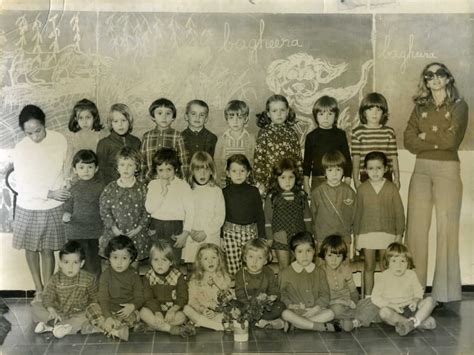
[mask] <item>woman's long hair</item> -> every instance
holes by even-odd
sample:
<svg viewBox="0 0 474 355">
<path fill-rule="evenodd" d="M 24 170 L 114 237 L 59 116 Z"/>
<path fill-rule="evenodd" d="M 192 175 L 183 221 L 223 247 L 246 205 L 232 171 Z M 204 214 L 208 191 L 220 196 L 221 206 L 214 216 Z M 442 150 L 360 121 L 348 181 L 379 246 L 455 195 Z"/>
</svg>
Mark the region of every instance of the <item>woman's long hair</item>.
<svg viewBox="0 0 474 355">
<path fill-rule="evenodd" d="M 431 90 L 427 86 L 427 81 L 424 76 L 429 68 L 434 65 L 437 65 L 447 72 L 447 76 L 446 93 L 447 97 L 446 99 L 448 103 L 453 103 L 461 97 L 457 88 L 455 84 L 455 80 L 452 74 L 445 64 L 437 62 L 432 62 L 425 66 L 421 73 L 418 86 L 418 90 L 417 95 L 413 96 L 413 100 L 415 104 L 422 105 L 426 104 L 432 98 L 432 94 Z"/>
</svg>

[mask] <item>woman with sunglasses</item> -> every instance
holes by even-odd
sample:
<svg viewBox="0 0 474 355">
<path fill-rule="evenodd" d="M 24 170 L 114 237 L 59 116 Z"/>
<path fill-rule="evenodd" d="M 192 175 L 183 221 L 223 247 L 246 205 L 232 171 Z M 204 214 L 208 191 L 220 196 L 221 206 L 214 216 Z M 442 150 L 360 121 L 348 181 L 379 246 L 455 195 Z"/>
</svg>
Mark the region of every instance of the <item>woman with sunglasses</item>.
<svg viewBox="0 0 474 355">
<path fill-rule="evenodd" d="M 416 271 L 422 285 L 426 285 L 427 275 L 429 229 L 434 205 L 436 212 L 437 248 L 432 293 L 432 297 L 440 303 L 461 300 L 461 283 L 459 257 L 459 225 L 462 195 L 462 187 L 458 149 L 464 137 L 468 120 L 468 106 L 461 97 L 455 85 L 455 79 L 447 67 L 440 63 L 429 63 L 422 72 L 417 94 L 414 98 L 415 105 L 404 133 L 404 145 L 411 153 L 416 154 L 416 162 L 409 186 L 407 229 L 407 244 L 413 255 Z"/>
</svg>

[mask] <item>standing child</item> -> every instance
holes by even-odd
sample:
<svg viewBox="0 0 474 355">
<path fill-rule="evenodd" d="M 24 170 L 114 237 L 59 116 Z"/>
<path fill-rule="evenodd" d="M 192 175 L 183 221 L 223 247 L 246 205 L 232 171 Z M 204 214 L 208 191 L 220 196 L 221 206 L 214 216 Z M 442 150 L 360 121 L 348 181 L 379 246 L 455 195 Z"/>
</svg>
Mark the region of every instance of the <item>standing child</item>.
<svg viewBox="0 0 474 355">
<path fill-rule="evenodd" d="M 141 172 L 142 179 L 152 180 L 151 171 L 153 162 L 153 158 L 157 150 L 161 148 L 171 148 L 175 150 L 181 163 L 180 175 L 184 180 L 187 176 L 188 168 L 188 160 L 183 138 L 181 133 L 170 126 L 175 119 L 177 112 L 175 105 L 169 100 L 165 98 L 161 98 L 154 101 L 149 108 L 149 113 L 156 126 L 153 130 L 146 132 L 143 136 L 142 142 L 140 150 L 143 158 Z"/>
<path fill-rule="evenodd" d="M 334 332 L 339 329 L 329 322 L 334 319 L 334 312 L 329 308 L 330 294 L 329 288 L 325 272 L 313 262 L 316 245 L 310 232 L 300 232 L 291 238 L 290 243 L 290 247 L 296 259 L 292 264 L 280 272 L 280 285 L 282 300 L 288 308 L 282 314 L 282 318 L 290 323 L 297 328 L 309 330 Z"/>
<path fill-rule="evenodd" d="M 270 247 L 266 241 L 261 239 L 252 239 L 244 246 L 243 255 L 245 266 L 240 269 L 235 276 L 235 291 L 237 300 L 245 304 L 251 302 L 262 293 L 275 298 L 270 309 L 265 310 L 262 316 L 262 319 L 257 322 L 256 326 L 261 328 L 282 329 L 286 326 L 285 322 L 281 319 L 281 315 L 286 305 L 280 301 L 280 292 L 277 277 L 271 268 L 265 265 L 271 261 L 271 251 Z"/>
<path fill-rule="evenodd" d="M 181 164 L 177 154 L 173 149 L 167 148 L 160 148 L 155 154 L 152 161 L 151 172 L 150 176 L 154 179 L 148 183 L 148 191 L 145 204 L 146 209 L 150 214 L 152 218 L 150 228 L 154 233 L 154 242 L 160 240 L 172 245 L 175 255 L 176 262 L 180 263 L 181 259 L 182 249 L 185 245 L 191 231 L 194 220 L 194 204 L 191 189 L 187 182 L 181 179 L 176 175 L 180 168 Z"/>
<path fill-rule="evenodd" d="M 250 240 L 258 237 L 265 238 L 265 218 L 262 205 L 262 201 L 258 190 L 256 187 L 249 185 L 248 180 L 251 173 L 251 167 L 247 158 L 241 154 L 237 154 L 228 158 L 227 163 L 227 175 L 230 182 L 223 190 L 225 202 L 225 221 L 222 232 L 222 243 L 226 258 L 228 271 L 232 276 L 241 268 L 242 264 L 241 254 L 243 246 Z"/>
<path fill-rule="evenodd" d="M 224 111 L 225 118 L 228 128 L 217 141 L 214 158 L 215 162 L 216 162 L 217 172 L 220 179 L 220 185 L 224 188 L 226 177 L 226 162 L 229 157 L 235 154 L 242 154 L 246 156 L 249 161 L 253 160 L 255 148 L 255 137 L 248 132 L 246 128 L 249 118 L 249 106 L 243 101 L 237 100 L 233 100 L 226 104 Z"/>
<path fill-rule="evenodd" d="M 106 186 L 100 198 L 100 214 L 104 224 L 104 232 L 102 236 L 99 240 L 101 256 L 111 239 L 119 235 L 125 235 L 133 240 L 134 245 L 138 251 L 138 256 L 133 259 L 142 260 L 148 258 L 149 252 L 149 239 L 148 232 L 149 216 L 145 208 L 145 202 L 147 190 L 145 184 L 136 179 L 136 175 L 140 166 L 140 152 L 129 147 L 124 147 L 116 154 L 116 164 L 120 178 Z"/>
<path fill-rule="evenodd" d="M 100 140 L 97 146 L 97 154 L 99 162 L 99 173 L 105 185 L 119 178 L 119 173 L 117 172 L 116 155 L 123 147 L 129 147 L 139 151 L 140 147 L 140 140 L 131 134 L 133 127 L 133 117 L 131 112 L 127 105 L 118 103 L 111 106 L 108 118 L 108 124 L 110 132 L 111 132 L 109 136 Z"/>
<path fill-rule="evenodd" d="M 312 201 L 311 207 L 313 214 L 313 218 L 315 237 L 319 244 L 329 235 L 336 234 L 342 236 L 347 245 L 350 245 L 351 241 L 352 226 L 356 208 L 355 204 L 356 194 L 349 185 L 342 182 L 346 161 L 344 155 L 338 151 L 324 153 L 321 164 L 324 170 L 326 180 L 312 191 L 311 197 Z"/>
<path fill-rule="evenodd" d="M 207 152 L 199 151 L 194 154 L 191 160 L 189 183 L 192 189 L 192 193 L 194 204 L 194 219 L 190 235 L 183 250 L 182 257 L 186 263 L 194 263 L 197 250 L 200 244 L 204 242 L 220 245 L 220 233 L 225 217 L 225 203 L 222 191 L 217 185 L 216 167 L 212 158 Z"/>
<path fill-rule="evenodd" d="M 436 321 L 431 314 L 436 305 L 436 301 L 431 297 L 427 297 L 423 300 L 424 289 L 420 283 L 416 274 L 412 269 L 414 267 L 412 256 L 405 245 L 398 243 L 392 243 L 388 247 L 385 253 L 384 260 L 386 270 L 382 272 L 374 287 L 371 300 L 376 306 L 380 308 L 379 315 L 383 321 L 395 327 L 398 334 L 402 336 L 406 335 L 414 329 L 418 327 L 422 329 L 432 329 L 436 328 Z"/>
<path fill-rule="evenodd" d="M 283 158 L 273 167 L 272 171 L 271 186 L 265 204 L 265 208 L 267 235 L 273 240 L 272 247 L 276 252 L 280 270 L 286 268 L 290 263 L 290 257 L 289 240 L 296 234 L 306 230 L 311 232 L 311 214 L 308 203 L 306 194 L 301 187 L 301 176 L 295 161 L 288 158 Z"/>
<path fill-rule="evenodd" d="M 270 187 L 270 179 L 273 166 L 279 162 L 283 157 L 293 159 L 297 164 L 299 170 L 301 170 L 301 150 L 298 136 L 291 126 L 295 124 L 296 118 L 294 111 L 290 108 L 287 99 L 281 95 L 273 95 L 266 101 L 266 110 L 257 115 L 257 125 L 261 128 L 257 137 L 254 161 L 255 178 L 258 187 L 261 192 L 266 193 Z"/>
<path fill-rule="evenodd" d="M 377 319 L 378 310 L 369 299 L 359 300 L 359 295 L 355 285 L 350 267 L 345 263 L 348 253 L 348 248 L 342 237 L 338 235 L 331 235 L 325 238 L 320 248 L 319 257 L 324 260 L 323 268 L 326 274 L 330 292 L 330 309 L 335 313 L 335 319 L 340 321 L 339 323 L 345 331 L 350 331 L 354 328 L 362 326 L 367 327 Z"/>
<path fill-rule="evenodd" d="M 194 154 L 199 151 L 207 152 L 213 158 L 217 140 L 217 136 L 205 128 L 205 125 L 208 119 L 209 111 L 209 107 L 206 102 L 199 100 L 191 100 L 186 106 L 185 120 L 188 122 L 188 127 L 181 133 L 184 141 L 184 145 L 187 152 L 188 161 L 190 161 Z"/>
<path fill-rule="evenodd" d="M 59 252 L 59 271 L 52 276 L 46 285 L 42 302 L 32 302 L 33 314 L 33 319 L 38 322 L 35 328 L 35 333 L 41 333 L 52 331 L 55 338 L 61 338 L 69 334 L 74 334 L 85 327 L 88 322 L 86 316 L 86 310 L 89 305 L 97 302 L 97 281 L 94 275 L 80 269 L 84 264 L 84 251 L 81 246 L 77 241 L 69 241 L 63 246 Z"/>
<path fill-rule="evenodd" d="M 64 211 L 62 219 L 66 224 L 65 229 L 67 240 L 75 240 L 83 247 L 85 254 L 85 259 L 84 270 L 88 271 L 96 275 L 100 275 L 101 265 L 99 255 L 98 240 L 103 232 L 103 225 L 100 215 L 99 200 L 104 188 L 104 184 L 98 177 L 98 160 L 96 154 L 91 150 L 79 150 L 75 155 L 72 163 L 73 171 L 77 177 L 77 182 L 70 188 L 71 198 L 66 201 L 64 205 Z"/>
<path fill-rule="evenodd" d="M 198 327 L 203 327 L 215 330 L 224 330 L 222 321 L 223 315 L 214 311 L 217 306 L 217 297 L 220 291 L 229 289 L 231 285 L 231 280 L 226 271 L 224 259 L 220 248 L 214 244 L 204 243 L 200 245 L 196 257 L 196 261 L 194 265 L 194 269 L 189 282 L 189 303 L 184 308 L 185 315 Z"/>
<path fill-rule="evenodd" d="M 133 241 L 128 236 L 120 235 L 111 239 L 104 252 L 111 265 L 102 272 L 99 283 L 98 302 L 98 307 L 95 305 L 88 308 L 88 316 L 92 323 L 106 334 L 118 337 L 123 340 L 128 341 L 129 328 L 137 325 L 139 321 L 139 314 L 138 310 L 142 307 L 144 301 L 143 296 L 143 286 L 140 277 L 130 265 L 133 263 L 137 256 L 137 250 Z"/>
<path fill-rule="evenodd" d="M 303 169 L 304 179 L 304 188 L 308 195 L 317 187 L 325 181 L 325 169 L 322 165 L 322 159 L 325 153 L 333 151 L 340 151 L 344 156 L 346 163 L 344 167 L 344 181 L 349 184 L 351 180 L 352 166 L 351 158 L 349 148 L 345 131 L 337 128 L 337 120 L 340 112 L 336 99 L 329 96 L 321 96 L 315 103 L 312 110 L 314 119 L 318 126 L 307 135 L 305 142 Z"/>
<path fill-rule="evenodd" d="M 375 92 L 369 94 L 362 100 L 359 110 L 359 116 L 361 124 L 352 131 L 352 154 L 354 166 L 353 173 L 355 187 L 358 188 L 360 184 L 368 179 L 368 174 L 364 166 L 364 160 L 366 155 L 373 151 L 381 151 L 387 156 L 388 162 L 387 170 L 385 173 L 385 178 L 394 182 L 398 189 L 400 186 L 400 180 L 398 159 L 397 144 L 394 130 L 386 125 L 389 115 L 387 102 L 384 96 Z"/>
<path fill-rule="evenodd" d="M 188 303 L 188 287 L 183 274 L 177 269 L 172 248 L 168 243 L 158 242 L 151 247 L 150 254 L 150 260 L 151 268 L 146 274 L 143 281 L 144 291 L 144 305 L 140 312 L 140 316 L 143 321 L 152 328 L 156 330 L 176 335 L 184 334 L 186 327 L 179 327 L 185 323 L 186 317 L 182 311 L 183 307 Z"/>
<path fill-rule="evenodd" d="M 356 249 L 363 249 L 364 257 L 364 279 L 366 295 L 370 296 L 374 283 L 374 275 L 376 259 L 376 251 L 379 250 L 380 256 L 380 260 L 382 263 L 384 251 L 391 242 L 400 242 L 404 231 L 405 225 L 404 208 L 399 193 L 398 189 L 395 184 L 385 178 L 384 175 L 388 169 L 388 165 L 387 158 L 383 152 L 369 152 L 365 157 L 364 166 L 369 176 L 369 180 L 361 184 L 357 191 L 357 207 L 354 220 L 354 233 L 356 237 Z M 381 267 L 383 270 L 383 263 Z"/>
</svg>

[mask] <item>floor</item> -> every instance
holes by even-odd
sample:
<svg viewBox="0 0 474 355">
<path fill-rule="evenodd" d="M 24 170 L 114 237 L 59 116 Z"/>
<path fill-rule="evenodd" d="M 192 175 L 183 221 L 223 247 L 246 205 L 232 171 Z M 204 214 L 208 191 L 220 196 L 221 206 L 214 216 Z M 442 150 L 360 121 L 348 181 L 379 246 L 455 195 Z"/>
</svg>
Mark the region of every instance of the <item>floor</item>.
<svg viewBox="0 0 474 355">
<path fill-rule="evenodd" d="M 29 299 L 6 299 L 11 311 L 6 316 L 12 324 L 12 329 L 0 350 L 1 354 L 90 354 L 147 353 L 186 354 L 201 353 L 205 354 L 266 353 L 294 354 L 309 353 L 368 354 L 474 354 L 474 293 L 465 293 L 463 301 L 453 303 L 435 311 L 434 316 L 439 324 L 435 331 L 423 331 L 417 330 L 405 337 L 399 337 L 391 327 L 382 324 L 356 330 L 351 333 L 319 333 L 307 331 L 293 331 L 287 334 L 280 331 L 264 330 L 251 331 L 249 343 L 234 343 L 232 334 L 199 329 L 197 335 L 188 339 L 170 336 L 162 333 L 131 333 L 129 341 L 125 342 L 110 339 L 101 334 L 68 336 L 62 339 L 54 339 L 51 335 L 45 334 L 35 335 L 30 313 Z"/>
</svg>

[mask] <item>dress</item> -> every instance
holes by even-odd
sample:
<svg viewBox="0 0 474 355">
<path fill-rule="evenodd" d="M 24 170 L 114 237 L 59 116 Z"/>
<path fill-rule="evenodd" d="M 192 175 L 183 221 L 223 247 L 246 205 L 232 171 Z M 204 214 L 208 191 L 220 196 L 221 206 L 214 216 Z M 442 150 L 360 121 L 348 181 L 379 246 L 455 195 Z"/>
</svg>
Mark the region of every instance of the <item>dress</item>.
<svg viewBox="0 0 474 355">
<path fill-rule="evenodd" d="M 144 183 L 138 181 L 131 187 L 122 187 L 118 185 L 117 180 L 106 186 L 100 198 L 100 215 L 104 223 L 104 232 L 99 241 L 101 255 L 103 255 L 104 250 L 108 243 L 114 236 L 112 230 L 112 226 L 116 225 L 123 233 L 127 233 L 138 226 L 142 227 L 141 231 L 130 239 L 132 239 L 138 252 L 137 260 L 142 260 L 149 257 L 150 239 L 148 235 L 149 216 L 145 209 L 146 187 Z"/>
<path fill-rule="evenodd" d="M 254 169 L 255 179 L 259 184 L 263 185 L 267 192 L 270 187 L 270 181 L 272 169 L 274 165 L 284 158 L 291 158 L 296 162 L 299 169 L 301 169 L 301 149 L 297 133 L 291 127 L 286 124 L 276 125 L 270 124 L 260 130 L 257 138 L 254 159 Z"/>
<path fill-rule="evenodd" d="M 192 276 L 188 284 L 189 296 L 188 304 L 192 307 L 199 313 L 203 313 L 205 309 L 215 310 L 218 304 L 217 299 L 218 293 L 222 290 L 226 290 L 230 288 L 231 284 L 231 279 L 226 275 L 214 273 L 211 277 L 204 276 L 205 278 L 201 280 L 197 280 Z"/>
</svg>

